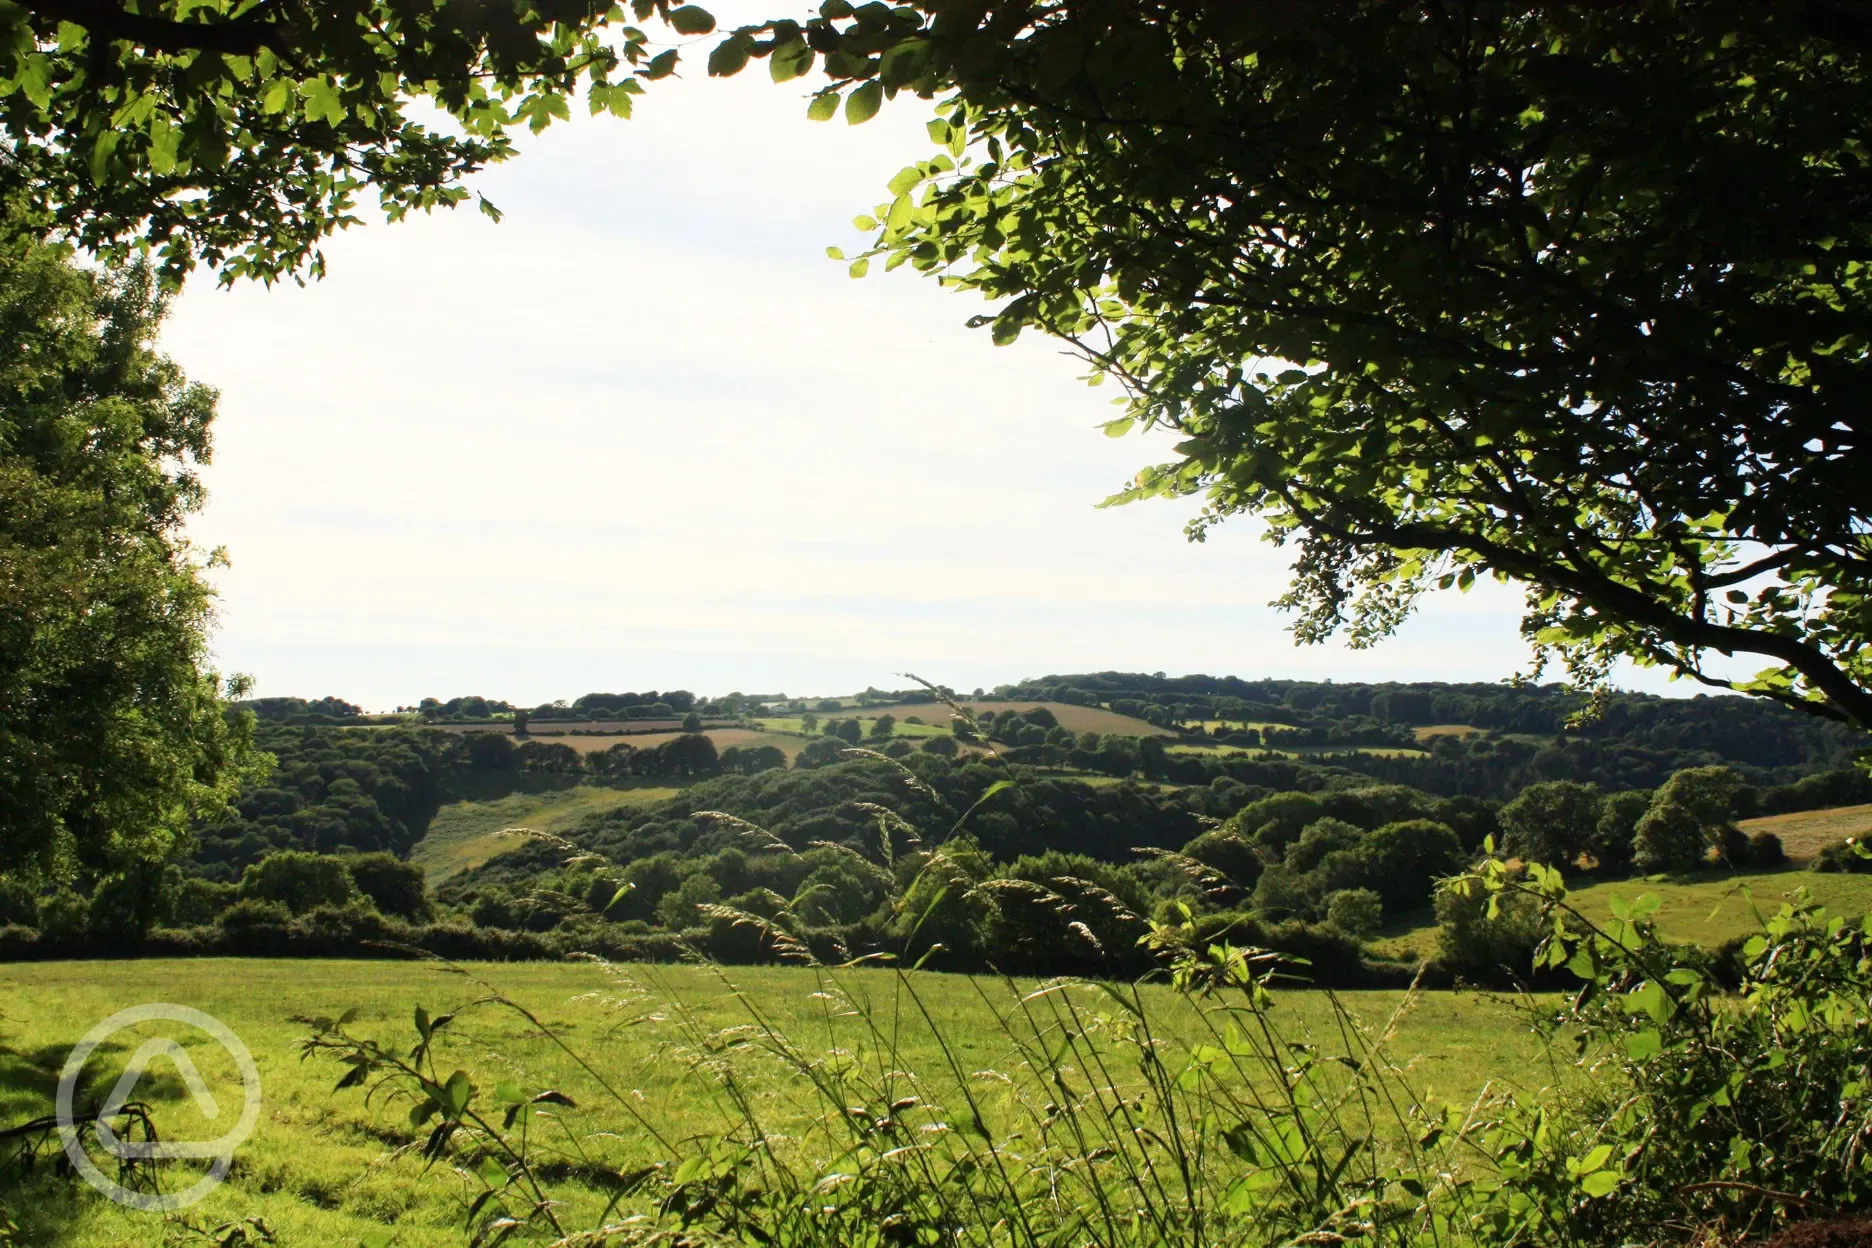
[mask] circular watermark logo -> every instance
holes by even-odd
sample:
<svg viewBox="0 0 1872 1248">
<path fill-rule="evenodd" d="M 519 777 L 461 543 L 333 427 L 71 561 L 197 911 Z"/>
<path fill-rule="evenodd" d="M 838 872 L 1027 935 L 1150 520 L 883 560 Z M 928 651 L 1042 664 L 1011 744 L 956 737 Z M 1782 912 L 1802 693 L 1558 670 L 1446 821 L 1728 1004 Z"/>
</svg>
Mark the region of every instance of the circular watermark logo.
<svg viewBox="0 0 1872 1248">
<path fill-rule="evenodd" d="M 119 1011 L 97 1024 L 77 1043 L 65 1063 L 56 1092 L 56 1114 L 61 1142 L 69 1161 L 91 1186 L 119 1204 L 145 1211 L 164 1212 L 185 1208 L 201 1200 L 227 1177 L 234 1150 L 249 1137 L 258 1120 L 261 1093 L 258 1069 L 248 1048 L 226 1024 L 202 1011 L 178 1004 L 150 1003 Z M 153 1058 L 160 1056 L 172 1063 L 203 1117 L 214 1122 L 222 1117 L 223 1106 L 216 1100 L 185 1048 L 170 1038 L 150 1038 L 137 1047 L 107 1098 L 87 1119 L 102 1150 L 120 1161 L 179 1159 L 209 1159 L 208 1173 L 192 1185 L 174 1194 L 129 1190 L 102 1172 L 82 1143 L 74 1102 L 78 1079 L 89 1057 L 104 1041 L 125 1028 L 149 1021 L 169 1021 L 184 1024 L 207 1034 L 232 1056 L 242 1081 L 243 1102 L 238 1119 L 223 1135 L 208 1141 L 132 1141 L 119 1138 L 109 1123 L 125 1105 Z"/>
</svg>

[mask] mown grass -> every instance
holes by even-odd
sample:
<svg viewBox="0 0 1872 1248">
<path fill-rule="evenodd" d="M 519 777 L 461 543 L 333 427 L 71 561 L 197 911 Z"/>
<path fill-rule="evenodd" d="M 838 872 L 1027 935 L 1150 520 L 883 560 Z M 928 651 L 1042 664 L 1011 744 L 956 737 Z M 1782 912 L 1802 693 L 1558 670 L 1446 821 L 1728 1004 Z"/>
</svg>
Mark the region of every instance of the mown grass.
<svg viewBox="0 0 1872 1248">
<path fill-rule="evenodd" d="M 69 1048 L 94 1022 L 127 1005 L 156 1000 L 191 1005 L 221 1018 L 249 1045 L 262 1073 L 264 1104 L 258 1129 L 237 1156 L 230 1180 L 186 1216 L 201 1227 L 250 1216 L 264 1217 L 282 1244 L 420 1248 L 461 1243 L 460 1218 L 470 1187 L 448 1179 L 420 1181 L 421 1159 L 396 1150 L 417 1140 L 400 1105 L 368 1107 L 357 1090 L 332 1093 L 338 1070 L 300 1061 L 295 1043 L 307 1030 L 290 1017 L 359 1010 L 350 1030 L 403 1046 L 413 1039 L 411 1011 L 420 1002 L 435 1016 L 477 998 L 482 987 L 430 964 L 344 961 L 152 960 L 14 965 L 0 969 L 6 1003 L 0 1073 L 0 1109 L 10 1121 L 40 1112 Z M 792 968 L 645 968 L 623 983 L 595 966 L 524 964 L 472 968 L 537 1014 L 672 1138 L 709 1134 L 726 1124 L 709 1080 L 698 1073 L 680 1012 L 691 1009 L 705 1030 L 747 1022 L 750 1008 L 806 1045 L 851 1048 L 863 1060 L 873 1046 L 854 1019 L 829 1014 L 818 972 Z M 480 1087 L 504 1079 L 565 1091 L 579 1107 L 558 1111 L 551 1128 L 599 1168 L 658 1160 L 659 1147 L 602 1096 L 592 1079 L 515 1014 L 469 1008 L 447 1029 L 442 1065 L 466 1070 Z M 1540 1045 L 1508 1005 L 1468 995 L 1426 992 L 1399 1023 L 1389 1050 L 1435 1098 L 1466 1102 L 1489 1080 L 1539 1088 L 1553 1076 Z M 897 1009 L 903 1025 L 892 1061 L 933 1077 L 948 1066 L 929 1026 L 902 993 L 912 990 L 966 1072 L 1005 1070 L 1019 1058 L 994 1012 L 1009 1005 L 1002 985 L 958 976 L 856 970 L 841 981 L 887 1019 Z M 27 1243 L 88 1248 L 161 1243 L 181 1230 L 154 1215 L 125 1211 L 64 1180 L 43 1179 L 6 1199 L 27 1226 Z M 137 1091 L 153 1104 L 169 1139 L 212 1137 L 177 1080 L 156 1078 L 159 1066 Z M 817 1111 L 788 1079 L 759 1080 L 760 1109 L 774 1131 Z M 1323 993 L 1298 988 L 1281 994 L 1275 1008 L 1289 1029 L 1331 1031 L 1331 1011 Z M 1402 993 L 1374 991 L 1344 997 L 1360 1021 L 1381 1029 L 1399 1007 Z M 1147 993 L 1168 1033 L 1195 1033 L 1188 1006 L 1165 990 Z M 137 1038 L 125 1037 L 86 1070 L 91 1088 L 109 1088 Z M 600 1190 L 563 1171 L 552 1192 L 575 1212 L 599 1205 Z M 228 1063 L 205 1041 L 189 1049 L 218 1095 L 225 1096 Z M 982 1074 L 976 1090 L 994 1114 L 993 1076 Z"/>
<path fill-rule="evenodd" d="M 1486 735 L 1485 730 L 1467 724 L 1438 724 L 1414 727 L 1413 732 L 1417 740 L 1425 741 L 1444 736 L 1468 737 Z"/>
<path fill-rule="evenodd" d="M 1872 803 L 1830 809 L 1769 816 L 1743 821 L 1741 827 L 1750 834 L 1765 831 L 1778 835 L 1788 856 L 1797 860 L 1810 859 L 1826 846 L 1848 838 L 1872 838 Z"/>
<path fill-rule="evenodd" d="M 591 815 L 619 808 L 662 800 L 676 795 L 678 789 L 664 785 L 622 788 L 582 785 L 544 793 L 517 793 L 489 801 L 460 801 L 441 807 L 423 839 L 412 849 L 411 860 L 423 868 L 431 886 L 482 865 L 496 855 L 521 843 L 515 839 L 499 835 L 504 828 L 526 827 L 536 831 L 561 833 Z"/>
</svg>

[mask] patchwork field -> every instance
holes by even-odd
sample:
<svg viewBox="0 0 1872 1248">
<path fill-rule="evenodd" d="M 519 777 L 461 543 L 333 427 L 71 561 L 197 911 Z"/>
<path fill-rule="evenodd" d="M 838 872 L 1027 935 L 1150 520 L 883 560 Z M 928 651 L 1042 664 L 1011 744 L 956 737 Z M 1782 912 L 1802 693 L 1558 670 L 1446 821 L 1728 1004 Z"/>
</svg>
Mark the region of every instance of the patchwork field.
<svg viewBox="0 0 1872 1248">
<path fill-rule="evenodd" d="M 404 1103 L 367 1104 L 361 1090 L 332 1091 L 343 1068 L 316 1059 L 301 1062 L 296 1044 L 308 1028 L 291 1017 L 359 1011 L 350 1029 L 404 1051 L 413 1040 L 411 1012 L 420 1003 L 432 1017 L 459 1009 L 436 1052 L 440 1074 L 460 1068 L 482 1089 L 502 1080 L 563 1091 L 574 1103 L 540 1125 L 599 1169 L 651 1161 L 688 1149 L 724 1123 L 716 1082 L 697 1069 L 702 1036 L 748 1020 L 749 1007 L 817 1052 L 841 1045 L 868 1059 L 894 1030 L 897 1066 L 926 1074 L 937 1088 L 948 1062 L 906 994 L 914 991 L 952 1051 L 997 1128 L 1013 1113 L 992 1073 L 1020 1060 L 999 1017 L 1015 1004 L 1001 984 L 932 973 L 846 972 L 834 984 L 805 969 L 755 968 L 728 971 L 744 1000 L 707 967 L 669 967 L 617 978 L 592 965 L 482 965 L 474 971 L 529 1008 L 596 1069 L 648 1126 L 634 1125 L 630 1113 L 523 1019 L 494 1005 L 469 1005 L 489 988 L 429 964 L 342 961 L 154 960 L 0 966 L 6 1009 L 0 1052 L 0 1112 L 11 1122 L 41 1111 L 71 1045 L 97 1021 L 131 1004 L 164 1000 L 203 1009 L 228 1025 L 251 1049 L 262 1079 L 262 1113 L 225 1184 L 184 1216 L 197 1228 L 251 1216 L 264 1217 L 282 1247 L 428 1248 L 463 1244 L 461 1216 L 477 1185 L 441 1166 L 425 1173 Z M 1423 994 L 1397 1023 L 1390 1051 L 1435 1098 L 1468 1101 L 1487 1079 L 1536 1088 L 1552 1078 L 1546 1054 L 1526 1027 L 1503 1005 L 1463 994 Z M 75 1184 L 47 1176 L 5 1196 L 31 1244 L 89 1248 L 192 1242 L 179 1223 L 119 1208 Z M 145 1030 L 183 1042 L 216 1096 L 231 1094 L 231 1064 L 211 1040 L 172 1024 L 118 1034 L 85 1069 L 88 1089 L 107 1091 Z M 136 1093 L 151 1103 L 168 1139 L 211 1137 L 189 1093 L 155 1063 Z M 812 1111 L 795 1100 L 796 1086 L 738 1058 L 771 1130 L 787 1131 Z M 1284 1029 L 1308 1031 L 1324 1046 L 1337 1046 L 1326 995 L 1297 989 L 1280 996 L 1273 1015 Z M 1366 993 L 1343 998 L 1367 1028 L 1382 1030 L 1401 1004 L 1402 993 Z M 1146 997 L 1165 1033 L 1193 1037 L 1194 1015 L 1162 989 L 1150 989 Z M 567 1177 L 550 1186 L 573 1222 L 602 1206 L 598 1189 Z M 875 1010 L 883 1035 L 868 1032 L 827 990 Z M 1089 991 L 1077 1000 L 1096 1013 L 1105 998 Z"/>
</svg>

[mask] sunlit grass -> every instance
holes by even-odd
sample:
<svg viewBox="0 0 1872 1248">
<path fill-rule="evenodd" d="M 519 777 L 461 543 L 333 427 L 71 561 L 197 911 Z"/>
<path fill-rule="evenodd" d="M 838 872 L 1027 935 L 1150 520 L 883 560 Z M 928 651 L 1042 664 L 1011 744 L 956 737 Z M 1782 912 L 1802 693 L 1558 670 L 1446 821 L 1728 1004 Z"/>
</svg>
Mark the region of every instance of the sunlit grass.
<svg viewBox="0 0 1872 1248">
<path fill-rule="evenodd" d="M 249 1045 L 262 1072 L 264 1103 L 259 1128 L 238 1155 L 231 1179 L 190 1215 L 202 1223 L 262 1215 L 287 1244 L 422 1248 L 460 1243 L 458 1188 L 451 1180 L 419 1182 L 420 1158 L 391 1154 L 414 1138 L 401 1105 L 368 1107 L 357 1090 L 332 1093 L 338 1070 L 300 1061 L 295 1043 L 307 1030 L 289 1017 L 359 1011 L 351 1030 L 402 1045 L 413 1039 L 410 1012 L 419 1002 L 437 1016 L 481 996 L 479 986 L 427 964 L 352 961 L 216 960 L 52 963 L 4 967 L 6 1074 L 0 1081 L 0 1108 L 11 1121 L 40 1111 L 66 1051 L 94 1022 L 128 1005 L 154 1000 L 193 1005 L 222 1019 Z M 650 1115 L 678 1134 L 708 1133 L 726 1124 L 709 1084 L 690 1073 L 681 1050 L 686 1042 L 669 1007 L 633 1023 L 660 1000 L 681 1000 L 710 1028 L 747 1021 L 747 1011 L 709 967 L 640 968 L 634 990 L 589 965 L 513 964 L 474 968 L 511 996 L 529 1006 Z M 1538 1043 L 1507 1006 L 1466 995 L 1430 992 L 1405 1017 L 1389 1050 L 1435 1098 L 1467 1102 L 1488 1079 L 1537 1088 L 1552 1078 Z M 514 1015 L 468 1009 L 452 1025 L 442 1061 L 468 1071 L 480 1087 L 505 1078 L 563 1090 L 579 1105 L 554 1123 L 604 1166 L 654 1159 L 657 1148 L 641 1133 L 589 1138 L 621 1123 L 588 1077 Z M 30 1242 L 88 1248 L 161 1242 L 160 1220 L 119 1209 L 81 1189 L 48 1179 L 28 1201 L 8 1200 L 34 1224 Z M 865 1046 L 856 1023 L 827 1015 L 816 973 L 798 968 L 739 968 L 725 973 L 764 1017 L 808 1047 Z M 1004 1069 L 1018 1057 L 974 980 L 916 972 L 909 981 L 965 1071 Z M 933 1035 L 884 971 L 859 971 L 843 978 L 887 1017 L 897 1009 L 903 1021 L 894 1060 L 933 1077 L 948 1067 Z M 161 1122 L 179 1139 L 198 1127 L 179 1083 L 144 1080 Z M 1323 993 L 1298 989 L 1280 995 L 1276 1010 L 1294 1029 L 1330 1028 L 1331 1014 Z M 783 1079 L 759 1089 L 775 1130 L 809 1111 Z M 1403 999 L 1396 991 L 1346 994 L 1354 1015 L 1381 1027 Z M 1145 994 L 1172 1034 L 1191 1008 L 1161 988 Z M 553 1190 L 575 1210 L 598 1204 L 597 1192 L 569 1179 Z M 987 997 L 1005 1003 L 997 984 L 985 982 Z M 211 1079 L 218 1068 L 198 1057 Z"/>
</svg>

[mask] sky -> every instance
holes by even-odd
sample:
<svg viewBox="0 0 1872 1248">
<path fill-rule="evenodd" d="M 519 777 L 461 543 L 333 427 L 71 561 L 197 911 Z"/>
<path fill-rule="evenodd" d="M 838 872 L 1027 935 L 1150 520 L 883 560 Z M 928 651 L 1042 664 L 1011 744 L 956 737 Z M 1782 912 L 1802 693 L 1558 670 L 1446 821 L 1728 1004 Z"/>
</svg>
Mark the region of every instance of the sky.
<svg viewBox="0 0 1872 1248">
<path fill-rule="evenodd" d="M 600 689 L 827 694 L 906 686 L 906 671 L 965 690 L 1045 674 L 1109 669 L 1289 678 L 1499 680 L 1527 667 L 1515 592 L 1498 586 L 1433 596 L 1397 636 L 1373 650 L 1295 645 L 1272 601 L 1286 586 L 1286 556 L 1240 518 L 1193 545 L 1182 534 L 1194 500 L 1094 508 L 1145 464 L 1168 456 L 1166 440 L 1103 437 L 1115 391 L 1086 385 L 1083 366 L 1033 334 L 1000 349 L 963 323 L 986 305 L 907 270 L 853 281 L 825 249 L 863 245 L 850 220 L 885 199 L 889 176 L 929 152 L 926 105 L 904 97 L 863 127 L 806 121 L 802 84 L 773 85 L 760 72 L 714 81 L 655 83 L 631 120 L 577 117 L 523 143 L 522 155 L 472 183 L 506 214 L 498 226 L 470 208 L 344 232 L 325 247 L 330 275 L 313 284 L 219 288 L 203 273 L 177 299 L 163 348 L 221 396 L 208 506 L 192 527 L 198 543 L 227 548 L 215 649 L 222 671 L 251 674 L 259 695 L 341 696 L 374 711 L 472 692 L 530 705 Z M 1670 692 L 1656 674 L 1635 673 L 1620 683 Z"/>
</svg>

